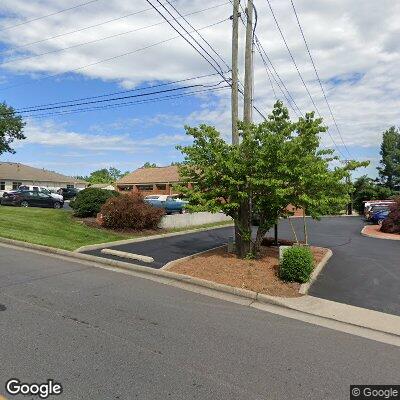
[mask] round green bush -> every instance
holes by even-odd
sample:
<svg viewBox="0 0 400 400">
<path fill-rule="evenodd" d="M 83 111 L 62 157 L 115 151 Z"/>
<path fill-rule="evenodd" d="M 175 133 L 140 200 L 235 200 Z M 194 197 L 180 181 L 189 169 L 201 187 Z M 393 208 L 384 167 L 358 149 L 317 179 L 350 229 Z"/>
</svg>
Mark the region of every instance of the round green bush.
<svg viewBox="0 0 400 400">
<path fill-rule="evenodd" d="M 118 191 L 100 189 L 98 188 L 88 188 L 79 192 L 74 200 L 70 202 L 70 206 L 74 211 L 74 215 L 78 217 L 94 217 L 98 214 L 100 210 L 102 205 L 105 204 L 108 199 L 114 197 L 119 196 Z"/>
<path fill-rule="evenodd" d="M 313 270 L 314 262 L 313 255 L 309 247 L 301 246 L 294 246 L 284 250 L 283 254 L 282 259 L 279 266 L 279 277 L 284 281 L 304 283 L 308 281 Z"/>
</svg>

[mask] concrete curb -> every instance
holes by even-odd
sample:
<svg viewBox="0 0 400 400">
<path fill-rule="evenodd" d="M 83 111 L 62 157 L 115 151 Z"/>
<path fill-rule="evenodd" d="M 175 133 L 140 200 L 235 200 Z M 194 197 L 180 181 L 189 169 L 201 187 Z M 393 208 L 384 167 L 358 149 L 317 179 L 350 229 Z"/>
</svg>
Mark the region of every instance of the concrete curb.
<svg viewBox="0 0 400 400">
<path fill-rule="evenodd" d="M 127 244 L 141 242 L 145 241 L 184 235 L 184 234 L 200 232 L 212 230 L 233 226 L 233 224 L 222 224 L 224 225 L 216 226 L 212 227 L 198 228 L 176 232 L 160 234 L 156 235 L 121 240 L 112 242 L 107 242 L 98 244 L 83 246 L 73 251 L 76 253 L 84 252 L 85 251 L 96 250 L 105 247 L 110 247 Z"/>
<path fill-rule="evenodd" d="M 171 272 L 138 265 L 75 252 L 22 242 L 10 239 L 0 238 L 0 243 L 6 244 L 30 250 L 63 256 L 72 259 L 76 259 L 118 268 L 150 276 L 156 276 L 165 278 L 170 282 L 180 282 L 187 285 L 191 286 L 209 289 L 217 293 L 223 293 L 233 295 L 240 299 L 250 300 L 249 306 L 255 307 L 262 304 L 277 306 L 311 316 L 321 317 L 323 319 L 347 324 L 355 327 L 362 328 L 382 334 L 387 334 L 399 340 L 400 336 L 400 317 L 371 310 L 361 308 L 317 298 L 308 295 L 296 298 L 290 298 L 276 297 L 258 293 L 251 291 Z"/>
<path fill-rule="evenodd" d="M 400 241 L 400 235 L 394 234 L 392 234 L 394 237 L 389 237 L 377 236 L 373 234 L 367 233 L 365 231 L 368 225 L 366 227 L 365 225 L 361 231 L 361 234 L 362 236 L 376 239 L 389 240 L 396 241 Z M 387 234 L 387 235 L 391 235 L 391 234 Z M 399 237 L 396 237 L 397 236 Z"/>
<path fill-rule="evenodd" d="M 320 273 L 327 263 L 332 256 L 333 254 L 332 250 L 328 249 L 327 248 L 327 252 L 318 264 L 314 269 L 312 273 L 309 281 L 301 285 L 299 291 L 300 294 L 307 294 L 310 288 L 317 278 Z"/>
<path fill-rule="evenodd" d="M 141 261 L 146 263 L 150 263 L 154 262 L 154 258 L 138 254 L 125 252 L 111 249 L 107 248 L 105 248 L 101 250 L 101 254 L 106 254 L 116 256 L 121 258 L 132 259 L 137 261 Z"/>
</svg>

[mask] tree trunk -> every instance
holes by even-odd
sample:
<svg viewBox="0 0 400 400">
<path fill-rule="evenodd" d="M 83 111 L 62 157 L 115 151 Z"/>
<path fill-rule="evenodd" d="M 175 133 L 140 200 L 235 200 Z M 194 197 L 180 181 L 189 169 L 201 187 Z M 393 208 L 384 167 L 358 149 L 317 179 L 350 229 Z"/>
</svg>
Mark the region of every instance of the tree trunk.
<svg viewBox="0 0 400 400">
<path fill-rule="evenodd" d="M 291 219 L 289 216 L 288 219 L 292 230 L 293 236 L 294 234 L 294 238 L 297 244 L 298 243 L 299 243 L 297 235 Z"/>
<path fill-rule="evenodd" d="M 304 234 L 304 240 L 306 245 L 308 245 L 308 233 L 306 219 L 306 211 L 304 207 L 303 209 L 303 218 Z"/>
<path fill-rule="evenodd" d="M 260 252 L 261 245 L 264 238 L 269 229 L 259 227 L 257 231 L 256 238 L 254 243 L 254 247 L 253 252 L 256 257 Z"/>
<path fill-rule="evenodd" d="M 251 251 L 251 234 L 250 211 L 250 205 L 248 200 L 246 200 L 241 203 L 239 210 L 239 217 L 237 222 L 235 222 L 235 228 L 236 248 L 237 254 L 239 258 L 245 258 Z"/>
</svg>

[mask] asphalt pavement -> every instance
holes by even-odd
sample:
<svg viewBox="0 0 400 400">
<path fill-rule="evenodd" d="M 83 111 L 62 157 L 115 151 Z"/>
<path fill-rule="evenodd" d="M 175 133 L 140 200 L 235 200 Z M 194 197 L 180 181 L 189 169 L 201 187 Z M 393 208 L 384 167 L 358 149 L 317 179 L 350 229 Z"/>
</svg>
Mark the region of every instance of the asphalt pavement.
<svg viewBox="0 0 400 400">
<path fill-rule="evenodd" d="M 333 250 L 333 256 L 311 288 L 310 294 L 317 297 L 392 314 L 400 315 L 400 241 L 393 241 L 364 237 L 360 233 L 364 223 L 361 217 L 326 217 L 317 222 L 307 218 L 310 244 L 318 246 L 327 247 Z M 229 236 L 233 236 L 233 227 L 227 227 L 201 232 L 116 246 L 111 248 L 152 257 L 156 260 L 151 265 L 132 260 L 131 262 L 153 268 L 160 268 L 169 261 L 180 258 L 227 243 Z M 293 239 L 290 227 L 286 220 L 279 223 L 279 237 L 287 239 Z M 300 239 L 302 239 L 302 218 L 293 219 L 293 223 Z M 101 254 L 100 250 L 93 250 L 86 253 L 121 260 L 120 258 Z"/>
<path fill-rule="evenodd" d="M 331 400 L 349 399 L 349 384 L 399 384 L 400 348 L 243 306 L 204 296 L 148 280 L 47 256 L 0 246 L 0 393 L 5 395 L 4 384 L 11 376 L 26 382 L 43 382 L 51 378 L 63 385 L 63 395 L 50 398 L 97 400 L 124 399 L 181 399 L 222 400 L 247 399 L 302 399 Z M 6 396 L 10 399 L 26 399 L 26 396 Z"/>
<path fill-rule="evenodd" d="M 106 258 L 137 264 L 152 268 L 159 269 L 170 261 L 188 256 L 193 254 L 211 249 L 226 244 L 229 237 L 234 235 L 234 227 L 223 227 L 225 228 L 214 229 L 206 231 L 201 231 L 193 233 L 143 241 L 114 246 L 103 246 L 120 251 L 148 256 L 154 258 L 154 263 L 143 263 L 137 260 L 122 259 L 119 257 L 101 253 L 101 249 L 84 251 L 84 253 Z"/>
</svg>

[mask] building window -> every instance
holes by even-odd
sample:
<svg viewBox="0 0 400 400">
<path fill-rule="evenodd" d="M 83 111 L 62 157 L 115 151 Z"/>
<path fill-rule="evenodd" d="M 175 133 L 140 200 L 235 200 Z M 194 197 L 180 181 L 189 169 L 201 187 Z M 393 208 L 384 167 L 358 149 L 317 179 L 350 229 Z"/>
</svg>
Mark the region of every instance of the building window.
<svg viewBox="0 0 400 400">
<path fill-rule="evenodd" d="M 22 186 L 22 182 L 13 182 L 12 185 L 12 189 L 15 190 L 19 189 L 20 186 Z"/>
<path fill-rule="evenodd" d="M 166 190 L 166 186 L 168 185 L 165 184 L 156 184 L 157 191 L 158 190 Z"/>
<path fill-rule="evenodd" d="M 132 185 L 129 185 L 125 186 L 118 186 L 118 189 L 121 191 L 131 191 L 133 190 L 133 186 Z"/>
<path fill-rule="evenodd" d="M 153 189 L 153 185 L 137 185 L 137 189 L 140 191 L 152 191 Z"/>
<path fill-rule="evenodd" d="M 66 185 L 67 189 L 69 189 L 74 188 L 74 184 L 68 184 Z"/>
<path fill-rule="evenodd" d="M 2 181 L 0 183 L 0 190 L 4 191 L 5 189 L 5 183 L 6 182 Z"/>
</svg>

